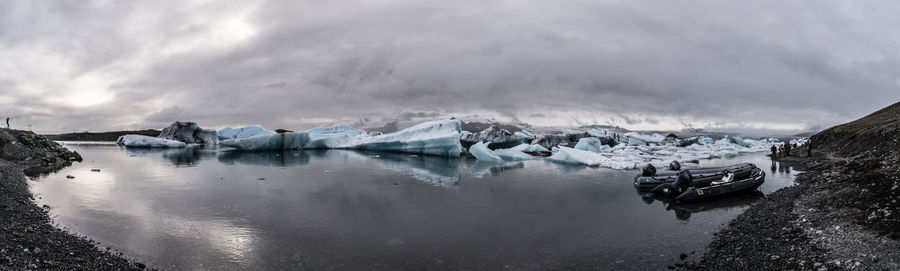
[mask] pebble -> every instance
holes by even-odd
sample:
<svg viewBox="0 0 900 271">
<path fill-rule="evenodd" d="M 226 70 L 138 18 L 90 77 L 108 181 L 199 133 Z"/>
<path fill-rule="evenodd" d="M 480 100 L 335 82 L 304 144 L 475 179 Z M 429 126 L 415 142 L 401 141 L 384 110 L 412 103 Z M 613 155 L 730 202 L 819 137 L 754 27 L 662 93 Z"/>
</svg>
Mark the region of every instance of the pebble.
<svg viewBox="0 0 900 271">
<path fill-rule="evenodd" d="M 74 179 L 75 177 L 71 175 L 67 175 L 66 178 L 69 179 Z"/>
<path fill-rule="evenodd" d="M 778 255 L 772 255 L 770 258 L 770 260 L 775 261 L 780 259 L 781 257 Z"/>
</svg>

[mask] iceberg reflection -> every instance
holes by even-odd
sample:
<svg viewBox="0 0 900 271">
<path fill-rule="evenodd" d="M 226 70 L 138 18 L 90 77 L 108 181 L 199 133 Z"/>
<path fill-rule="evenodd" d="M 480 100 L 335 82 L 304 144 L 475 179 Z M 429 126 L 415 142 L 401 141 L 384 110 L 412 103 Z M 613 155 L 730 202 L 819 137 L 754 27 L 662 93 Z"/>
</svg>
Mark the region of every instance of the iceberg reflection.
<svg viewBox="0 0 900 271">
<path fill-rule="evenodd" d="M 119 146 L 119 149 L 123 150 L 128 156 L 137 157 L 160 156 L 169 161 L 173 165 L 177 167 L 191 167 L 195 166 L 204 158 L 209 158 L 216 155 L 215 149 L 199 146 L 183 148 L 127 148 L 123 146 Z"/>
<path fill-rule="evenodd" d="M 232 152 L 219 152 L 217 158 L 220 163 L 231 165 L 237 164 L 263 166 L 276 167 L 286 167 L 298 165 L 307 165 L 310 161 L 310 155 L 303 151 L 286 151 L 264 152 Z"/>
</svg>

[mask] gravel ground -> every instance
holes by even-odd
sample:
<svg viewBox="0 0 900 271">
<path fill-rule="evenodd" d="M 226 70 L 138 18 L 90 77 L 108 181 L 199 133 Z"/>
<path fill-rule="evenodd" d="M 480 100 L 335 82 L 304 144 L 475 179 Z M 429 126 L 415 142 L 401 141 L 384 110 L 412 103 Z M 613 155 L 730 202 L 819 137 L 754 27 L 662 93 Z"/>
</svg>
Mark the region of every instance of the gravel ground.
<svg viewBox="0 0 900 271">
<path fill-rule="evenodd" d="M 141 270 L 147 268 L 142 264 L 131 261 L 88 239 L 67 232 L 53 226 L 48 214 L 48 206 L 37 206 L 27 186 L 26 171 L 32 174 L 39 174 L 61 168 L 81 159 L 77 153 L 70 152 L 57 144 L 29 132 L 0 129 L 0 270 Z"/>
<path fill-rule="evenodd" d="M 782 159 L 782 163 L 787 163 L 806 171 L 797 176 L 798 185 L 785 188 L 768 195 L 766 199 L 756 203 L 718 232 L 700 260 L 669 266 L 670 269 L 707 270 L 900 270 L 900 228 L 897 223 L 900 189 L 895 188 L 897 183 L 896 168 L 868 163 L 859 159 L 846 160 L 832 157 L 819 158 L 791 157 Z"/>
</svg>

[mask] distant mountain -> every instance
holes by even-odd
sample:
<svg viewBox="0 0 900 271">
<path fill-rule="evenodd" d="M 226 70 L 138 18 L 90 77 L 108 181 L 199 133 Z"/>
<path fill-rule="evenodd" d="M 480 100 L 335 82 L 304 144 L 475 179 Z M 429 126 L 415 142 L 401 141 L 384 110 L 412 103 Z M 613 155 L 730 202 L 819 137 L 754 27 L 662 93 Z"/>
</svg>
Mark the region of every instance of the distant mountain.
<svg viewBox="0 0 900 271">
<path fill-rule="evenodd" d="M 502 124 L 494 122 L 486 122 L 488 123 L 480 122 L 462 122 L 462 130 L 466 131 L 475 132 L 479 132 L 489 128 L 492 125 L 498 128 L 506 130 L 513 133 L 523 130 L 519 126 L 510 124 Z"/>
<path fill-rule="evenodd" d="M 82 132 L 76 133 L 54 134 L 43 135 L 47 138 L 54 141 L 116 141 L 121 136 L 127 134 L 136 134 L 156 137 L 160 135 L 161 131 L 153 129 L 145 129 L 147 130 L 125 131 L 99 132 Z"/>
</svg>

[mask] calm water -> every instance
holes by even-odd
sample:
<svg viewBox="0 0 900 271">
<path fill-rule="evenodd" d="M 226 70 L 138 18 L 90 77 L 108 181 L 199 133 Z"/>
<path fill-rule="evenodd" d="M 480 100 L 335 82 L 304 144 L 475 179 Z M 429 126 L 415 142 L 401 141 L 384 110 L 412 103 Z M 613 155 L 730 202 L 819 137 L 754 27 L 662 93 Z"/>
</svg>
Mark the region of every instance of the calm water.
<svg viewBox="0 0 900 271">
<path fill-rule="evenodd" d="M 661 269 L 677 260 L 679 253 L 695 251 L 699 255 L 711 239 L 713 233 L 762 195 L 792 184 L 795 171 L 773 164 L 762 153 L 701 162 L 701 167 L 750 161 L 767 170 L 767 179 L 760 192 L 703 204 L 675 205 L 651 198 L 642 198 L 631 183 L 638 172 L 558 165 L 542 161 L 493 165 L 470 160 L 400 154 L 341 151 L 302 151 L 279 153 L 231 153 L 205 149 L 137 150 L 108 145 L 67 145 L 84 156 L 85 161 L 29 183 L 40 204 L 51 205 L 51 214 L 57 224 L 156 267 L 178 270 L 418 269 L 614 269 Z"/>
</svg>

